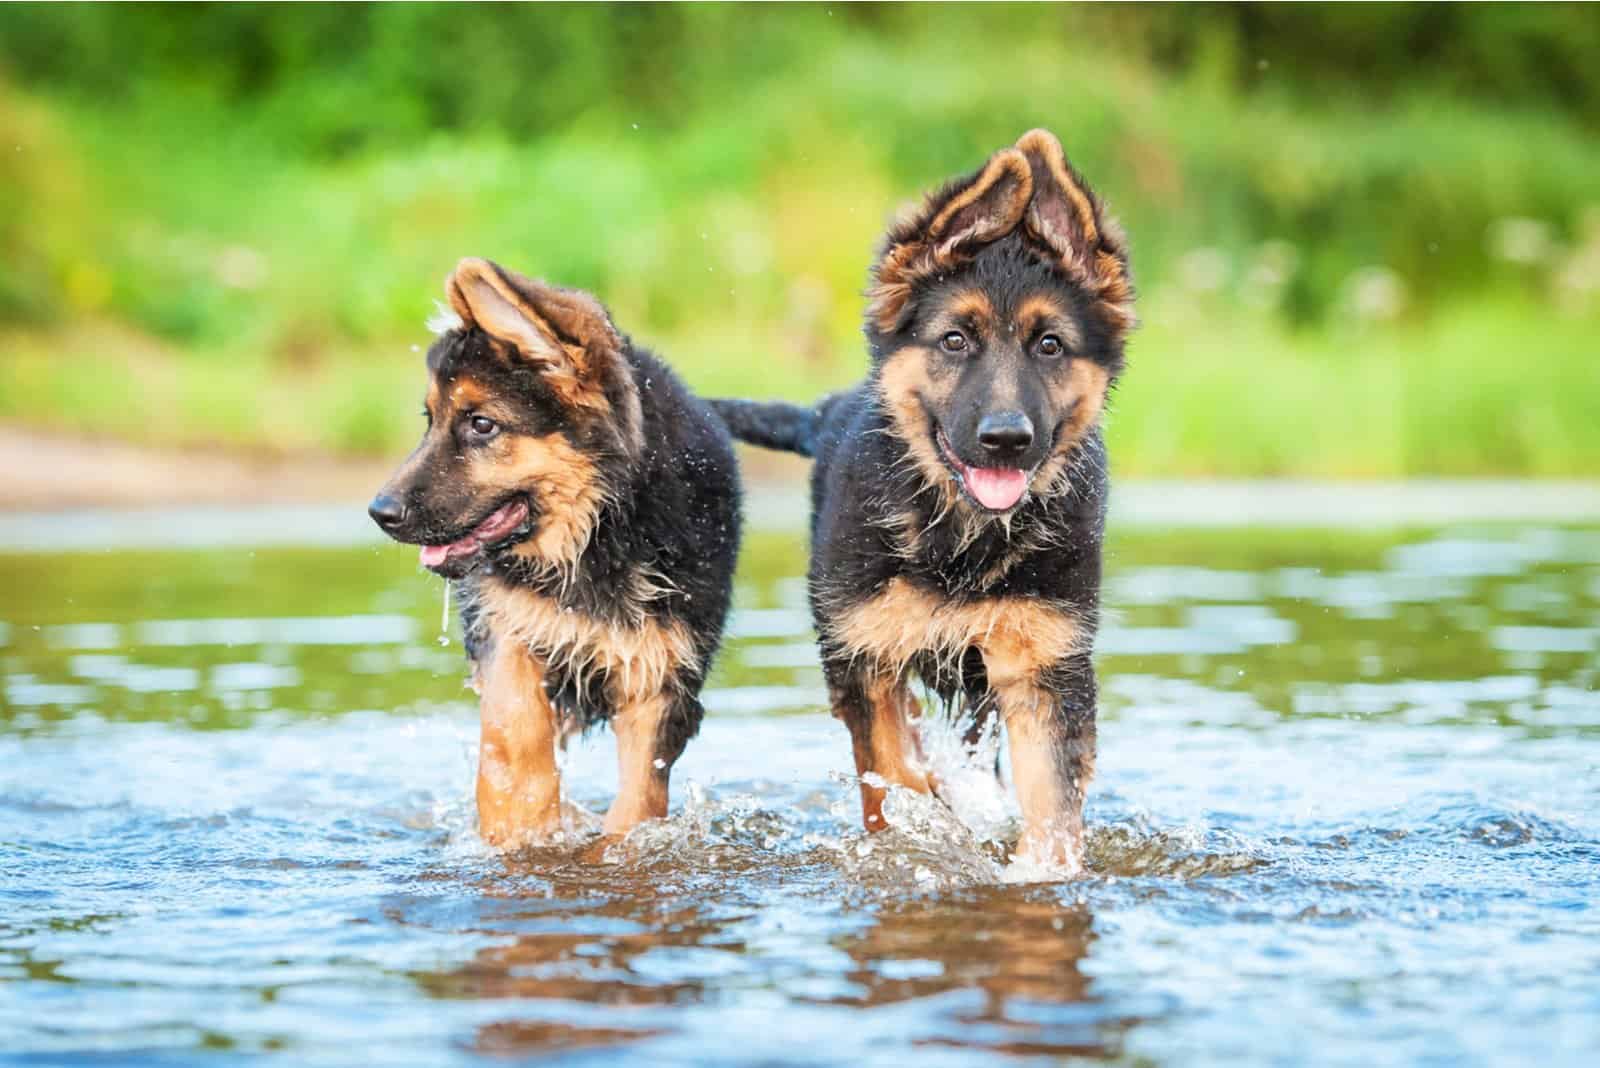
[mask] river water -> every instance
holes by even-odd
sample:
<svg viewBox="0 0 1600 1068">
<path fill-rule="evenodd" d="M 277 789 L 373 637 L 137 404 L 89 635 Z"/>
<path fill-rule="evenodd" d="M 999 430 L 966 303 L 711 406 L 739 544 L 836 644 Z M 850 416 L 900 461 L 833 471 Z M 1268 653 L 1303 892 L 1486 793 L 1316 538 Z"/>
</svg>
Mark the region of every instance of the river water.
<svg viewBox="0 0 1600 1068">
<path fill-rule="evenodd" d="M 804 539 L 788 520 L 749 537 L 729 642 L 705 699 L 711 714 L 674 774 L 673 815 L 596 857 L 582 840 L 502 858 L 481 846 L 471 828 L 475 719 L 456 634 L 439 635 L 440 585 L 397 546 L 329 543 L 292 549 L 282 522 L 258 539 L 184 536 L 59 552 L 0 550 L 0 1062 L 215 1064 L 266 1058 L 299 1065 L 450 1065 L 552 1058 L 593 1064 L 962 1064 L 993 1057 L 1141 1063 L 1594 1064 L 1600 1039 L 1600 526 L 1483 522 L 1404 530 L 1114 527 L 1108 543 L 1099 769 L 1088 809 L 1090 876 L 1070 883 L 1030 883 L 1004 862 L 1017 820 L 983 759 L 966 760 L 943 724 L 925 724 L 951 805 L 892 796 L 893 832 L 862 836 L 845 730 L 827 716 L 803 598 Z M 569 754 L 568 791 L 575 806 L 601 812 L 615 786 L 611 738 L 599 734 Z"/>
</svg>

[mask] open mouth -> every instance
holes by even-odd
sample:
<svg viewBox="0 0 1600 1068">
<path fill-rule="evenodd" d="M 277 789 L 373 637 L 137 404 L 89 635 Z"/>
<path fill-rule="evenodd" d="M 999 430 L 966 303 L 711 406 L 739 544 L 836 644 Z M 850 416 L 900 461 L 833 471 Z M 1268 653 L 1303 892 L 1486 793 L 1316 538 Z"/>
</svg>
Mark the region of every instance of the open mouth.
<svg viewBox="0 0 1600 1068">
<path fill-rule="evenodd" d="M 967 464 L 960 460 L 941 428 L 935 427 L 935 436 L 943 459 L 956 474 L 966 494 L 982 507 L 995 512 L 1005 512 L 1016 506 L 1026 493 L 1032 472 L 1013 467 L 978 467 Z"/>
<path fill-rule="evenodd" d="M 504 540 L 518 531 L 529 519 L 529 505 L 523 497 L 517 497 L 497 509 L 475 526 L 466 536 L 446 544 L 421 546 L 419 556 L 421 565 L 435 571 L 455 570 L 486 548 Z"/>
</svg>

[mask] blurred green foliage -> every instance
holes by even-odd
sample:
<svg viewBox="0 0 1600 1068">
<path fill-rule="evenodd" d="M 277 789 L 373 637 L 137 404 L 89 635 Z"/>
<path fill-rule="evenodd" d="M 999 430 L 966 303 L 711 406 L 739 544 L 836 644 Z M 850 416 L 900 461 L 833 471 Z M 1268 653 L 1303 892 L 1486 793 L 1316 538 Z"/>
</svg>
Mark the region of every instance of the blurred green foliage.
<svg viewBox="0 0 1600 1068">
<path fill-rule="evenodd" d="M 23 5 L 0 10 L 0 415 L 162 438 L 370 451 L 396 448 L 414 434 L 418 326 L 455 258 L 475 254 L 603 294 L 626 329 L 661 346 L 699 389 L 808 396 L 860 373 L 859 294 L 875 240 L 894 208 L 1036 125 L 1049 126 L 1129 227 L 1145 322 L 1112 428 L 1124 467 L 1160 473 L 1586 472 L 1600 454 L 1593 346 L 1600 282 L 1600 11 L 1580 5 L 837 6 Z"/>
</svg>

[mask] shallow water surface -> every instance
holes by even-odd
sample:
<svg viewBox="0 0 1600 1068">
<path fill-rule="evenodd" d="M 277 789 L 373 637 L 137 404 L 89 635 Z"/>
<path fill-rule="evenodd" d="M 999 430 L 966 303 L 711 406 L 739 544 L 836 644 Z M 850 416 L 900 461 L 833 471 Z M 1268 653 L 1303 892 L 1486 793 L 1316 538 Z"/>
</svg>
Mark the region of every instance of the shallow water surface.
<svg viewBox="0 0 1600 1068">
<path fill-rule="evenodd" d="M 712 711 L 674 776 L 673 815 L 593 858 L 583 840 L 500 858 L 472 833 L 473 714 L 456 638 L 439 638 L 440 586 L 397 547 L 0 554 L 0 670 L 0 1060 L 200 1064 L 280 1053 L 291 1064 L 452 1064 L 551 1057 L 600 1063 L 970 1063 L 976 1055 L 1141 1062 L 1591 1063 L 1600 1042 L 1600 527 L 1466 526 L 1412 532 L 1113 530 L 1109 545 L 1099 772 L 1090 801 L 1090 875 L 1069 883 L 1034 883 L 1005 863 L 1016 815 L 982 756 L 966 758 L 941 724 L 927 724 L 951 806 L 891 796 L 892 832 L 862 836 L 845 731 L 827 716 L 804 608 L 801 538 L 767 531 L 750 538 L 731 638 L 705 702 Z M 575 745 L 567 771 L 574 805 L 600 812 L 615 786 L 609 737 Z"/>
</svg>

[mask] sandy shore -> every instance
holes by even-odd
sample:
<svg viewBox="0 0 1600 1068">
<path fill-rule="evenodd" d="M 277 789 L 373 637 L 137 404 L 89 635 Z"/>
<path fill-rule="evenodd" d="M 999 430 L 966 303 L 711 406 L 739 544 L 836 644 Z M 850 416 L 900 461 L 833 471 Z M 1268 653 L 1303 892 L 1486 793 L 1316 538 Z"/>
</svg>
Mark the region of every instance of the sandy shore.
<svg viewBox="0 0 1600 1068">
<path fill-rule="evenodd" d="M 154 448 L 112 440 L 100 440 L 0 425 L 0 512 L 45 512 L 89 508 L 137 508 L 190 505 L 293 505 L 366 501 L 383 482 L 400 458 L 355 458 L 320 455 L 270 455 L 220 450 Z M 785 457 L 751 453 L 744 458 L 747 475 L 758 480 L 782 482 L 804 478 L 805 463 Z"/>
<path fill-rule="evenodd" d="M 309 456 L 260 456 L 216 450 L 159 449 L 110 440 L 96 440 L 13 427 L 0 427 L 0 469 L 6 473 L 0 484 L 0 509 L 11 511 L 48 511 L 89 507 L 137 507 L 188 504 L 282 504 L 360 500 L 381 484 L 391 464 L 382 461 Z"/>
</svg>

